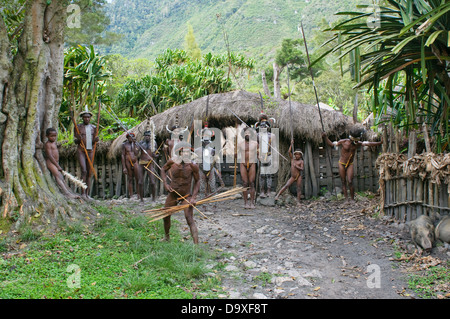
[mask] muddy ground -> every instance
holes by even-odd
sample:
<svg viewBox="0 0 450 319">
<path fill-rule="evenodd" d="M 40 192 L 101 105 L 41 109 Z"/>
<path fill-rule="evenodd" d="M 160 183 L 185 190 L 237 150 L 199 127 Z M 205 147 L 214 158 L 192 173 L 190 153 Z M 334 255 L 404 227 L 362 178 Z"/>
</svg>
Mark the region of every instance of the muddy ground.
<svg viewBox="0 0 450 319">
<path fill-rule="evenodd" d="M 297 206 L 294 199 L 289 195 L 284 196 L 282 206 L 276 205 L 269 199 L 259 200 L 255 209 L 244 209 L 242 197 L 238 195 L 236 199 L 214 205 L 210 204 L 198 207 L 208 217 L 206 218 L 195 212 L 195 217 L 199 230 L 199 240 L 219 253 L 220 258 L 217 262 L 223 265 L 221 273 L 211 272 L 211 276 L 221 275 L 225 293 L 219 296 L 223 298 L 244 299 L 248 298 L 265 299 L 283 298 L 294 299 L 314 298 L 321 299 L 403 299 L 418 298 L 414 292 L 408 288 L 408 276 L 413 271 L 426 270 L 430 266 L 435 264 L 446 265 L 450 255 L 449 250 L 442 245 L 434 248 L 430 254 L 413 255 L 415 248 L 411 243 L 409 235 L 403 224 L 386 217 L 377 216 L 377 208 L 378 198 L 357 196 L 357 201 L 353 203 L 328 199 L 303 200 L 301 205 Z M 177 213 L 173 217 L 180 221 L 179 227 L 186 240 L 191 240 L 189 231 L 182 213 Z M 209 267 L 217 269 L 217 263 Z M 398 260 L 407 258 L 408 262 Z M 162 202 L 164 196 L 157 201 Z M 445 296 L 445 292 L 439 296 Z"/>
</svg>

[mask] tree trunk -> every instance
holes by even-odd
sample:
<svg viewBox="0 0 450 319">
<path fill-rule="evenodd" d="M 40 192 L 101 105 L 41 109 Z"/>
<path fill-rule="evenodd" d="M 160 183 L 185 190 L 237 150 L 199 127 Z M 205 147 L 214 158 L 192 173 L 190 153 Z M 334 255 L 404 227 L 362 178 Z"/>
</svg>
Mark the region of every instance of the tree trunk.
<svg viewBox="0 0 450 319">
<path fill-rule="evenodd" d="M 354 102 L 353 115 L 353 124 L 358 123 L 358 93 L 356 93 Z"/>
<path fill-rule="evenodd" d="M 416 129 L 412 129 L 409 133 L 408 144 L 408 159 L 416 155 L 417 143 Z"/>
<path fill-rule="evenodd" d="M 273 71 L 274 93 L 274 98 L 276 99 L 280 99 L 281 97 L 280 81 L 279 78 L 281 72 L 281 68 L 274 62 L 273 65 Z"/>
<path fill-rule="evenodd" d="M 271 97 L 271 93 L 268 87 L 267 81 L 266 79 L 266 75 L 264 70 L 261 71 L 262 78 L 262 82 L 265 95 L 269 97 L 270 99 Z"/>
<path fill-rule="evenodd" d="M 46 128 L 57 127 L 57 118 L 62 98 L 64 47 L 65 6 L 63 1 L 31 0 L 27 4 L 22 34 L 19 40 L 18 51 L 11 61 L 10 48 L 3 43 L 8 39 L 3 21 L 0 22 L 0 82 L 2 94 L 0 108 L 5 120 L 0 132 L 3 137 L 1 148 L 2 171 L 0 177 L 0 211 L 3 218 L 19 215 L 15 225 L 16 229 L 23 223 L 29 223 L 33 217 L 41 217 L 36 221 L 41 221 L 43 225 L 50 224 L 54 225 L 59 218 L 76 217 L 78 215 L 70 203 L 62 194 L 47 169 L 43 153 L 43 146 Z M 10 69 L 9 73 L 3 72 Z"/>
</svg>

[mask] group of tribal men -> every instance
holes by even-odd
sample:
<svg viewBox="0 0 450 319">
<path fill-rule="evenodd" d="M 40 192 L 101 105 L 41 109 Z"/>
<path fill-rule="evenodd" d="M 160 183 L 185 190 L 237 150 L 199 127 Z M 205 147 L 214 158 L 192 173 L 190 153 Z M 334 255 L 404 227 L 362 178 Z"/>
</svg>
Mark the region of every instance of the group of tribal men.
<svg viewBox="0 0 450 319">
<path fill-rule="evenodd" d="M 190 203 L 184 211 L 194 243 L 198 243 L 198 231 L 193 216 L 193 208 L 196 204 L 198 194 L 202 187 L 207 195 L 214 192 L 216 175 L 223 187 L 224 185 L 215 160 L 205 160 L 196 163 L 195 157 L 205 159 L 204 155 L 208 154 L 210 159 L 215 157 L 215 149 L 210 146 L 212 134 L 202 134 L 202 146 L 194 150 L 194 161 L 191 150 L 191 144 L 183 140 L 179 127 L 175 126 L 170 131 L 173 137 L 165 141 L 163 150 L 167 160 L 163 167 L 159 167 L 157 160 L 159 156 L 155 141 L 151 131 L 145 131 L 143 142 L 137 142 L 134 134 L 129 131 L 126 135 L 127 140 L 122 144 L 122 163 L 123 173 L 127 175 L 128 198 L 133 191 L 133 176 L 136 181 L 136 191 L 139 201 L 144 200 L 143 180 L 146 172 L 149 178 L 150 193 L 154 201 L 156 192 L 156 178 L 160 179 L 168 193 L 165 203 L 165 207 L 177 206 L 180 202 Z M 272 184 L 272 175 L 267 169 L 272 160 L 273 151 L 279 152 L 271 146 L 273 136 L 270 132 L 271 121 L 265 114 L 261 114 L 259 121 L 255 125 L 256 130 L 247 126 L 240 132 L 244 140 L 236 145 L 235 158 L 240 154 L 239 168 L 244 189 L 243 193 L 244 205 L 246 209 L 255 208 L 255 183 L 257 176 L 257 162 L 260 162 L 260 197 L 270 196 Z M 374 146 L 379 145 L 383 142 L 361 142 L 363 130 L 350 131 L 350 137 L 332 143 L 325 133 L 321 133 L 325 143 L 331 147 L 342 146 L 339 162 L 339 172 L 342 182 L 342 190 L 348 200 L 347 187 L 348 182 L 350 193 L 350 198 L 354 201 L 353 174 L 353 162 L 356 149 L 361 146 Z M 92 113 L 86 110 L 80 114 L 83 123 L 78 124 L 74 132 L 74 141 L 77 145 L 77 156 L 81 169 L 81 178 L 89 187 L 93 166 L 93 145 L 98 142 L 98 131 L 94 125 L 90 124 Z M 80 198 L 65 186 L 61 168 L 58 163 L 59 155 L 56 145 L 56 129 L 47 129 L 47 136 L 48 140 L 45 144 L 45 151 L 48 167 L 64 194 L 74 198 Z M 288 152 L 290 159 L 290 178 L 275 196 L 275 201 L 279 200 L 280 195 L 295 182 L 297 187 L 297 199 L 299 203 L 301 199 L 302 173 L 304 169 L 303 154 L 300 149 L 296 149 L 292 152 L 294 141 L 293 139 Z M 169 231 L 171 226 L 170 215 L 164 219 L 165 241 L 170 239 Z M 81 198 L 89 199 L 89 188 L 82 190 Z M 260 143 L 264 144 L 265 154 L 260 154 Z M 267 132 L 265 140 L 261 138 L 260 132 Z M 160 177 L 155 167 L 160 168 Z"/>
</svg>

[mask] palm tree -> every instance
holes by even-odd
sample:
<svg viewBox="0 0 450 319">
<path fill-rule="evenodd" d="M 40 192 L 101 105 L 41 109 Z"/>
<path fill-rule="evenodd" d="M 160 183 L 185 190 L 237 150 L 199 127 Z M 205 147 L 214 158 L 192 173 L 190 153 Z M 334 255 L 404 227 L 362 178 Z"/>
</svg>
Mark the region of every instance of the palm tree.
<svg viewBox="0 0 450 319">
<path fill-rule="evenodd" d="M 450 52 L 448 48 L 450 40 L 448 28 L 450 24 L 450 1 L 426 0 L 387 0 L 384 6 L 360 6 L 366 12 L 341 12 L 337 14 L 350 17 L 325 31 L 334 32 L 334 36 L 324 44 L 338 39 L 340 44 L 321 55 L 313 64 L 331 53 L 342 52 L 340 56 L 352 55 L 351 66 L 358 88 L 366 86 L 373 92 L 373 110 L 379 120 L 388 108 L 394 109 L 397 115 L 393 122 L 407 132 L 422 123 L 428 124 L 431 129 L 431 135 L 436 136 L 436 152 L 448 150 L 449 132 L 449 100 L 450 82 L 449 72 Z M 375 12 L 377 16 L 376 24 L 372 19 Z"/>
</svg>

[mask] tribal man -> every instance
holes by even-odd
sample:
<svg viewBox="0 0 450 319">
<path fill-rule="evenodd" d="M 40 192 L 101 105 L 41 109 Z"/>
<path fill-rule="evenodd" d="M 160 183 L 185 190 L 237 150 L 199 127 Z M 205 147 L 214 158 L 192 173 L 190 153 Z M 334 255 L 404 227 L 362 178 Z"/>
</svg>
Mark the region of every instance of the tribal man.
<svg viewBox="0 0 450 319">
<path fill-rule="evenodd" d="M 78 129 L 74 128 L 74 142 L 78 145 L 76 153 L 81 169 L 81 177 L 83 181 L 88 187 L 82 191 L 82 195 L 81 195 L 83 199 L 90 199 L 89 195 L 90 183 L 90 177 L 93 172 L 91 166 L 93 158 L 93 145 L 99 141 L 99 139 L 96 135 L 96 126 L 89 123 L 93 114 L 87 110 L 80 113 L 83 123 L 77 125 Z M 86 153 L 89 157 L 89 159 L 87 158 Z"/>
<path fill-rule="evenodd" d="M 133 180 L 136 179 L 136 192 L 139 200 L 143 203 L 143 178 L 142 169 L 138 161 L 138 157 L 140 149 L 136 141 L 135 134 L 130 132 L 126 134 L 127 141 L 122 144 L 122 154 L 121 156 L 123 172 L 127 177 L 128 192 L 127 197 L 130 198 L 133 191 Z"/>
<path fill-rule="evenodd" d="M 161 168 L 161 177 L 164 183 L 164 187 L 168 193 L 164 207 L 169 207 L 176 206 L 178 203 L 185 204 L 189 203 L 190 206 L 184 210 L 186 220 L 189 227 L 194 244 L 198 244 L 198 230 L 193 215 L 193 207 L 196 203 L 196 199 L 199 191 L 200 185 L 199 169 L 198 165 L 191 161 L 191 144 L 184 142 L 178 142 L 174 150 L 174 156 Z M 169 241 L 170 239 L 171 216 L 169 216 L 164 218 L 164 227 L 165 235 L 164 240 Z M 170 183 L 167 182 L 167 173 L 170 169 L 171 172 Z M 192 180 L 194 183 L 192 193 L 191 192 Z"/>
<path fill-rule="evenodd" d="M 245 140 L 239 143 L 237 149 L 238 154 L 235 155 L 239 158 L 241 178 L 243 185 L 246 189 L 243 191 L 244 203 L 244 208 L 255 208 L 255 192 L 256 170 L 257 160 L 259 152 L 259 149 L 255 131 L 249 127 L 245 127 L 241 133 Z M 248 193 L 250 193 L 250 203 L 248 203 Z"/>
<path fill-rule="evenodd" d="M 355 127 L 350 131 L 350 135 L 348 139 L 342 139 L 338 141 L 332 142 L 329 140 L 325 132 L 322 133 L 322 136 L 326 144 L 332 147 L 342 146 L 341 153 L 339 161 L 339 172 L 342 184 L 342 187 L 345 198 L 348 202 L 347 186 L 347 182 L 349 187 L 351 201 L 354 201 L 354 190 L 353 179 L 354 175 L 353 164 L 357 148 L 361 146 L 374 146 L 381 145 L 383 141 L 377 142 L 368 142 L 366 141 L 362 142 L 361 139 L 364 132 L 364 128 Z"/>
</svg>

